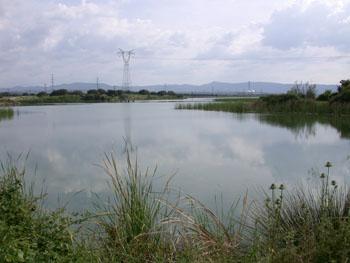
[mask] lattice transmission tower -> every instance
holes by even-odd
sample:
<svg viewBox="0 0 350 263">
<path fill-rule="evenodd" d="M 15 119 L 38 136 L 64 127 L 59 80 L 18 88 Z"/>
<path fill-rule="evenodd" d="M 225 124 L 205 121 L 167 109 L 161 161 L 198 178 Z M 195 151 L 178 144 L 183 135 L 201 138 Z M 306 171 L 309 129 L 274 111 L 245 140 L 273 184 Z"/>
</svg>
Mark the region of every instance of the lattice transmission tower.
<svg viewBox="0 0 350 263">
<path fill-rule="evenodd" d="M 132 51 L 134 50 L 126 51 L 119 49 L 119 55 L 122 56 L 124 63 L 123 74 L 123 78 L 122 89 L 126 91 L 130 91 L 131 87 L 131 79 L 130 74 L 129 63 L 131 56 L 133 56 L 136 54 Z"/>
</svg>

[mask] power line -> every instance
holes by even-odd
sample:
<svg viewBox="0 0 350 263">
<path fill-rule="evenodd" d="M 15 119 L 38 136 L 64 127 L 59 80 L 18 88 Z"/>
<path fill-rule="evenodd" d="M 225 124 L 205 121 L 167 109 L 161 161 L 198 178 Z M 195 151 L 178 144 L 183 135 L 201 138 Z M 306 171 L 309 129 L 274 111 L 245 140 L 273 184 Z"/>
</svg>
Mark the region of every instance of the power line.
<svg viewBox="0 0 350 263">
<path fill-rule="evenodd" d="M 350 55 L 344 55 L 342 56 L 313 56 L 291 57 L 248 57 L 226 58 L 199 58 L 201 57 L 195 58 L 186 58 L 164 57 L 141 57 L 139 56 L 135 59 L 146 60 L 163 60 L 184 61 L 250 61 L 271 60 L 307 60 L 328 59 L 332 59 L 336 60 L 339 59 L 350 58 Z"/>
</svg>

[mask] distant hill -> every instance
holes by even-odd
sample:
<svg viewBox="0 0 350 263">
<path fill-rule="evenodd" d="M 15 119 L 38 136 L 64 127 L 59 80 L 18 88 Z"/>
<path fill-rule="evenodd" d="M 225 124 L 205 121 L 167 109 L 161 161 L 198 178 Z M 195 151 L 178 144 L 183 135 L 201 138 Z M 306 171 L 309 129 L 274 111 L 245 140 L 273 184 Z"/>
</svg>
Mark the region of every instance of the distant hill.
<svg viewBox="0 0 350 263">
<path fill-rule="evenodd" d="M 287 92 L 287 91 L 296 84 L 285 84 L 270 82 L 250 82 L 234 83 L 214 82 L 203 84 L 204 85 L 192 85 L 184 84 L 180 85 L 176 84 L 144 86 L 135 86 L 130 89 L 136 91 L 143 89 L 157 92 L 165 89 L 169 92 L 171 90 L 177 93 L 198 93 L 203 92 L 208 93 L 225 93 L 248 92 L 248 90 L 255 90 L 255 92 L 260 93 L 278 94 Z M 69 84 L 63 84 L 55 85 L 53 89 L 66 89 L 70 91 L 76 90 L 80 90 L 85 92 L 90 89 L 96 89 L 96 83 L 73 83 Z M 25 87 L 17 86 L 10 89 L 0 89 L 0 92 L 10 91 L 13 92 L 22 92 L 37 93 L 44 90 L 44 86 L 31 86 Z M 322 93 L 326 90 L 337 91 L 337 85 L 332 85 L 316 84 L 316 89 L 318 94 Z M 120 85 L 116 87 L 104 83 L 100 83 L 98 87 L 106 90 L 111 89 L 121 89 Z M 52 88 L 47 86 L 47 92 L 51 92 Z"/>
</svg>

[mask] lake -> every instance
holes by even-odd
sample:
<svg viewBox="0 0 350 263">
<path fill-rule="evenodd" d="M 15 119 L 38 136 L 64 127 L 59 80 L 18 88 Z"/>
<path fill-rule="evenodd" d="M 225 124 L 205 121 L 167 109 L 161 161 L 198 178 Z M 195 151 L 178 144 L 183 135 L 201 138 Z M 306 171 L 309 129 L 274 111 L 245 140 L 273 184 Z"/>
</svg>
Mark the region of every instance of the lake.
<svg viewBox="0 0 350 263">
<path fill-rule="evenodd" d="M 339 181 L 348 180 L 350 173 L 349 151 L 350 125 L 349 118 L 287 115 L 245 114 L 183 110 L 174 110 L 176 102 L 150 102 L 102 104 L 86 104 L 15 107 L 16 114 L 13 119 L 0 121 L 0 158 L 4 162 L 9 154 L 13 158 L 30 151 L 27 161 L 23 156 L 20 165 L 26 165 L 28 181 L 35 176 L 38 189 L 43 179 L 48 195 L 48 206 L 56 204 L 58 195 L 62 203 L 68 200 L 78 191 L 85 190 L 70 201 L 70 209 L 81 209 L 89 207 L 92 198 L 91 191 L 104 197 L 108 192 L 107 176 L 101 167 L 106 154 L 114 153 L 121 170 L 125 169 L 126 149 L 127 143 L 133 160 L 137 159 L 141 171 L 157 169 L 156 174 L 161 177 L 159 185 L 175 172 L 171 185 L 193 195 L 209 205 L 213 202 L 215 195 L 223 195 L 223 200 L 232 200 L 242 195 L 248 189 L 251 196 L 255 195 L 257 187 L 267 189 L 271 183 L 284 183 L 287 187 L 312 178 L 312 170 L 325 171 L 324 164 L 328 161 L 332 162 L 331 177 Z"/>
</svg>

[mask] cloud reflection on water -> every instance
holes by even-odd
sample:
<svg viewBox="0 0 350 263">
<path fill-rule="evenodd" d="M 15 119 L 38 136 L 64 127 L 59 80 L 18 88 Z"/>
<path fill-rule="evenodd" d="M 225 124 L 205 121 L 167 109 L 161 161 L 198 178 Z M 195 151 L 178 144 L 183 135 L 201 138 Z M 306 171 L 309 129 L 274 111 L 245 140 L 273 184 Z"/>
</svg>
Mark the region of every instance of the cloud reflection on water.
<svg viewBox="0 0 350 263">
<path fill-rule="evenodd" d="M 87 189 L 75 203 L 80 205 L 88 200 L 90 191 L 94 191 L 103 195 L 108 191 L 107 176 L 101 167 L 104 154 L 115 153 L 120 170 L 125 169 L 125 140 L 137 150 L 131 154 L 134 160 L 137 154 L 141 171 L 158 166 L 157 174 L 168 176 L 176 172 L 172 185 L 190 193 L 209 203 L 215 194 L 223 193 L 224 197 L 240 196 L 248 188 L 267 187 L 271 182 L 292 184 L 308 176 L 307 171 L 314 167 L 322 169 L 325 162 L 330 160 L 334 165 L 332 173 L 342 175 L 347 164 L 344 159 L 349 153 L 348 139 L 342 138 L 345 133 L 324 122 L 314 122 L 308 121 L 305 128 L 305 124 L 295 124 L 295 119 L 275 119 L 271 116 L 247 114 L 243 115 L 224 113 L 193 111 L 175 111 L 172 103 L 132 103 L 130 104 L 103 104 L 29 107 L 25 110 L 45 113 L 21 115 L 1 128 L 0 141 L 2 149 L 0 153 L 3 160 L 6 151 L 15 155 L 31 149 L 28 171 L 38 165 L 37 178 L 45 178 L 51 200 L 58 192 L 63 199 L 82 189 Z M 309 130 L 313 132 L 305 136 L 299 136 Z"/>
</svg>

